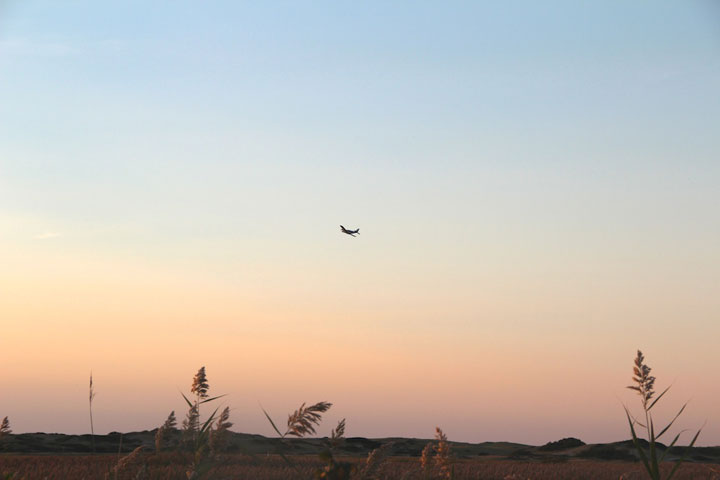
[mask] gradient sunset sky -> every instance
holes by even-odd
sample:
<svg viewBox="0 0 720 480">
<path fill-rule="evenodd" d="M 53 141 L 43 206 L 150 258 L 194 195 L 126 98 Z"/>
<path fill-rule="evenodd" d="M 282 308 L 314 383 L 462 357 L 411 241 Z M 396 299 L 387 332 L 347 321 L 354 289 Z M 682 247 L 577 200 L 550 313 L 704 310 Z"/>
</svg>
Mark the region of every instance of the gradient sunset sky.
<svg viewBox="0 0 720 480">
<path fill-rule="evenodd" d="M 319 433 L 325 436 L 339 418 L 347 417 L 347 435 L 431 437 L 437 424 L 455 441 L 505 440 L 537 444 L 573 435 L 591 443 L 629 438 L 621 403 L 638 404 L 628 386 L 636 348 L 642 348 L 662 387 L 675 383 L 660 417 L 692 399 L 679 425 L 695 429 L 707 420 L 701 444 L 720 444 L 720 321 L 720 7 L 715 1 L 564 1 L 440 2 L 328 1 L 196 2 L 0 0 L 0 417 L 9 415 L 14 431 L 88 432 L 87 381 L 92 369 L 97 393 L 94 415 L 96 432 L 152 429 L 172 410 L 184 417 L 182 396 L 199 366 L 206 366 L 212 394 L 226 393 L 236 431 L 272 434 L 259 404 L 281 420 L 302 402 L 334 402 Z M 338 224 L 361 229 L 357 239 L 340 234 Z"/>
</svg>

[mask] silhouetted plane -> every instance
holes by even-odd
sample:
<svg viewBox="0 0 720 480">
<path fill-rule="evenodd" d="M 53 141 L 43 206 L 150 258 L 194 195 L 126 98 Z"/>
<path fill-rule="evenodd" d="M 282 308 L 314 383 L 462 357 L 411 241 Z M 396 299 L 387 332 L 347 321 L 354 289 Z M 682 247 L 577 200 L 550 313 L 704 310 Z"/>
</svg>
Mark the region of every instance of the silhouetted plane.
<svg viewBox="0 0 720 480">
<path fill-rule="evenodd" d="M 342 233 L 344 233 L 354 237 L 357 234 L 359 234 L 359 228 L 355 230 L 349 230 L 344 227 L 345 226 L 340 225 Z"/>
</svg>

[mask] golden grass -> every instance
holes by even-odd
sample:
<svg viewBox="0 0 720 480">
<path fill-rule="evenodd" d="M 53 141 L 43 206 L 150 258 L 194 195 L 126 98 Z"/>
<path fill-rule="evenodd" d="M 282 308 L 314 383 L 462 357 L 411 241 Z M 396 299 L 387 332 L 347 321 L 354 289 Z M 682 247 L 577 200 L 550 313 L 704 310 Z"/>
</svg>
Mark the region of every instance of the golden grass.
<svg viewBox="0 0 720 480">
<path fill-rule="evenodd" d="M 629 462 L 573 461 L 562 464 L 546 464 L 505 460 L 463 459 L 455 462 L 454 480 L 620 480 L 640 480 L 647 478 L 640 464 Z M 11 480 L 41 480 L 48 479 L 67 480 L 84 479 L 88 480 L 103 479 L 118 461 L 114 455 L 58 456 L 38 455 L 34 456 L 0 455 L 0 479 L 6 473 L 15 473 Z M 323 464 L 315 457 L 302 456 L 290 458 L 297 466 L 297 472 L 291 468 L 277 455 L 250 456 L 234 454 L 221 456 L 220 460 L 207 475 L 207 479 L 234 480 L 278 480 L 313 479 L 316 471 Z M 118 480 L 188 480 L 184 457 L 176 452 L 158 454 L 141 453 L 130 467 L 118 476 Z M 377 480 L 425 480 L 417 458 L 386 457 Z M 676 476 L 676 480 L 720 480 L 717 465 L 703 464 L 686 464 Z M 340 457 L 338 461 L 346 461 L 359 465 L 363 463 L 362 459 Z M 669 464 L 662 467 L 663 472 L 668 472 L 673 466 Z"/>
</svg>

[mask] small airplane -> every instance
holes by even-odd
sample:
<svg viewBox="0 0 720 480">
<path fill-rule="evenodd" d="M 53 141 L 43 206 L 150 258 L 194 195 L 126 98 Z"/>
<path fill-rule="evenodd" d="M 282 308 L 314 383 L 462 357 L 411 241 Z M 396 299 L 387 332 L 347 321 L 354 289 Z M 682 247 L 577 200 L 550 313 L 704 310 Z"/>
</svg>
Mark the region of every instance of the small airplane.
<svg viewBox="0 0 720 480">
<path fill-rule="evenodd" d="M 355 237 L 355 235 L 359 234 L 359 228 L 355 230 L 349 230 L 344 227 L 345 226 L 340 225 L 342 233 L 348 234 L 349 235 Z"/>
</svg>

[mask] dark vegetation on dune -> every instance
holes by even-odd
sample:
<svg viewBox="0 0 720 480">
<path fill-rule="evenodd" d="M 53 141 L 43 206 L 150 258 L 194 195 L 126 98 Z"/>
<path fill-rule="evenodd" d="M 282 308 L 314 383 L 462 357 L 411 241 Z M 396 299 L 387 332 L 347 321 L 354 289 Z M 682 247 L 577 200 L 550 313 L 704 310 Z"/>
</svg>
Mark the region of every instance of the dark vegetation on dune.
<svg viewBox="0 0 720 480">
<path fill-rule="evenodd" d="M 489 442 L 477 443 L 449 442 L 454 456 L 459 459 L 469 459 L 481 457 L 520 459 L 548 459 L 554 457 L 581 458 L 604 460 L 639 461 L 632 440 L 603 444 L 587 444 L 576 438 L 566 438 L 540 446 L 527 445 L 508 442 Z M 6 438 L 2 452 L 6 454 L 92 454 L 91 435 L 72 435 L 52 433 L 25 433 L 10 435 Z M 281 439 L 252 434 L 229 432 L 229 440 L 225 452 L 250 455 L 275 454 L 282 443 L 292 455 L 317 455 L 323 451 L 328 438 Z M 365 457 L 372 451 L 385 444 L 390 444 L 389 456 L 420 457 L 425 446 L 434 440 L 395 437 L 391 438 L 371 439 L 360 437 L 348 437 L 337 451 L 339 456 L 356 457 Z M 123 433 L 113 432 L 106 435 L 95 435 L 95 446 L 98 454 L 130 453 L 139 446 L 149 452 L 153 450 L 157 429 L 146 431 Z M 678 457 L 686 453 L 691 460 L 720 464 L 720 447 L 675 447 L 672 452 Z M 658 444 L 657 449 L 665 451 L 666 446 Z M 179 443 L 179 434 L 172 439 Z M 643 439 L 642 444 L 647 447 L 648 442 Z"/>
</svg>

